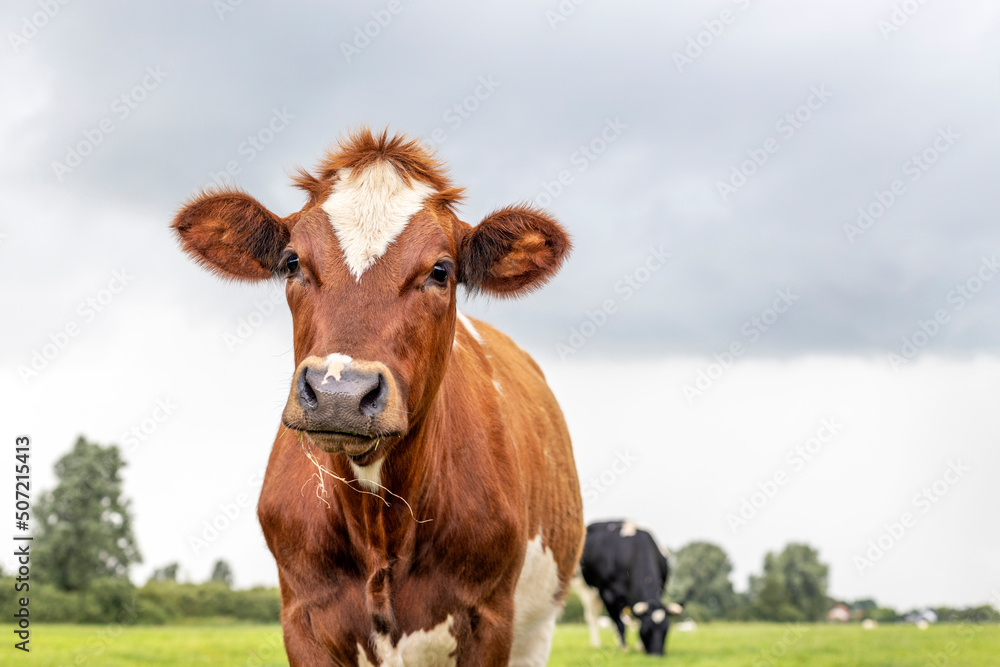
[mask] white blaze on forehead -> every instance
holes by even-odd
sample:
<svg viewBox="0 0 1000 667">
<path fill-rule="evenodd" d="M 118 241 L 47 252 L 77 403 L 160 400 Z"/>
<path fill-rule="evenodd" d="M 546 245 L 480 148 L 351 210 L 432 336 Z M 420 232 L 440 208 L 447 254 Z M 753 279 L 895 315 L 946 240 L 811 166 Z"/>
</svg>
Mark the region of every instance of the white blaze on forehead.
<svg viewBox="0 0 1000 667">
<path fill-rule="evenodd" d="M 339 171 L 339 178 L 322 207 L 327 214 L 342 250 L 346 264 L 356 279 L 387 251 L 388 247 L 404 229 L 411 216 L 421 210 L 425 199 L 436 190 L 430 185 L 414 179 L 407 183 L 391 163 L 378 161 L 359 172 L 346 168 Z"/>
<path fill-rule="evenodd" d="M 483 337 L 478 331 L 470 319 L 461 311 L 456 312 L 458 319 L 467 331 L 477 342 L 481 344 L 485 342 Z"/>
<path fill-rule="evenodd" d="M 457 649 L 457 640 L 450 630 L 454 620 L 450 614 L 445 620 L 432 628 L 403 635 L 394 647 L 389 637 L 383 634 L 374 634 L 373 646 L 381 667 L 403 667 L 414 665 L 454 666 L 457 662 L 454 654 Z M 371 665 L 362 646 L 358 644 L 358 663 L 363 667 Z"/>
<path fill-rule="evenodd" d="M 547 665 L 556 621 L 562 605 L 557 600 L 561 585 L 558 568 L 551 550 L 543 545 L 540 534 L 527 543 L 524 563 L 515 589 L 514 600 L 514 638 L 509 665 Z"/>
<path fill-rule="evenodd" d="M 630 521 L 625 521 L 622 525 L 620 531 L 620 535 L 624 537 L 633 536 L 636 534 L 638 528 L 636 524 Z"/>
<path fill-rule="evenodd" d="M 326 363 L 326 374 L 323 379 L 324 383 L 332 375 L 335 380 L 339 382 L 344 369 L 352 363 L 353 359 L 349 356 L 338 353 L 333 353 L 327 356 Z"/>
<path fill-rule="evenodd" d="M 381 459 L 376 462 L 367 466 L 359 466 L 354 461 L 350 461 L 351 466 L 359 483 L 367 490 L 376 494 L 381 486 L 380 472 L 384 459 Z"/>
<path fill-rule="evenodd" d="M 656 609 L 651 616 L 652 621 L 657 624 L 662 623 L 666 617 L 666 611 L 663 609 Z"/>
</svg>

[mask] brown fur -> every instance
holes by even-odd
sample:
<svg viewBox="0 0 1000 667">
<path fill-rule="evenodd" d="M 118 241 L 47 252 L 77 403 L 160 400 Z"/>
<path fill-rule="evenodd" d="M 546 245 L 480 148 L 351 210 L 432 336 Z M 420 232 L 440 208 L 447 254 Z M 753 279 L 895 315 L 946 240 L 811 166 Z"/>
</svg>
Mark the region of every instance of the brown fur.
<svg viewBox="0 0 1000 667">
<path fill-rule="evenodd" d="M 571 248 L 569 237 L 555 220 L 540 210 L 526 207 L 508 206 L 487 216 L 464 240 L 461 260 L 463 282 L 474 290 L 481 290 L 497 296 L 515 296 L 542 286 L 558 269 Z"/>
<path fill-rule="evenodd" d="M 212 271 L 228 277 L 250 281 L 270 278 L 275 270 L 281 252 L 289 239 L 288 227 L 250 195 L 236 189 L 223 189 L 218 191 L 205 191 L 185 204 L 173 223 L 173 227 L 181 240 L 183 249 Z"/>
<path fill-rule="evenodd" d="M 459 665 L 500 665 L 508 662 L 513 638 L 514 593 L 528 541 L 539 535 L 558 563 L 561 598 L 576 565 L 583 542 L 582 505 L 567 427 L 538 366 L 509 338 L 482 323 L 474 324 L 486 342 L 480 344 L 456 319 L 456 282 L 506 297 L 533 289 L 553 275 L 569 248 L 568 238 L 553 218 L 525 206 L 501 209 L 473 228 L 457 218 L 453 209 L 460 193 L 445 176 L 441 165 L 413 141 L 360 131 L 341 143 L 339 150 L 325 158 L 316 176 L 301 172 L 295 180 L 311 197 L 303 210 L 281 220 L 242 193 L 203 194 L 185 207 L 174 223 L 185 250 L 219 273 L 243 279 L 266 278 L 288 247 L 298 254 L 302 271 L 288 278 L 286 293 L 293 317 L 295 364 L 337 351 L 359 360 L 376 360 L 390 369 L 406 410 L 405 434 L 384 439 L 363 464 L 383 460 L 380 493 L 362 493 L 346 456 L 314 450 L 317 461 L 345 482 L 325 476 L 326 497 L 318 498 L 316 468 L 303 452 L 310 439 L 287 429 L 278 429 L 257 511 L 262 528 L 279 570 L 286 651 L 292 665 L 355 665 L 359 644 L 374 663 L 373 632 L 388 635 L 393 645 L 404 635 L 435 626 L 451 615 Z M 357 281 L 345 267 L 336 236 L 321 205 L 343 168 L 360 169 L 378 160 L 389 162 L 405 177 L 431 183 L 438 191 L 378 260 Z M 433 266 L 441 260 L 455 263 L 457 278 L 442 286 L 427 280 Z"/>
<path fill-rule="evenodd" d="M 446 174 L 444 165 L 415 140 L 406 140 L 401 134 L 389 137 L 386 129 L 377 137 L 363 127 L 341 139 L 335 148 L 329 151 L 317 168 L 318 177 L 300 169 L 293 178 L 296 186 L 310 194 L 311 200 L 324 198 L 329 191 L 329 184 L 336 179 L 337 171 L 344 168 L 361 170 L 377 161 L 390 162 L 406 180 L 417 179 L 430 184 L 436 189 L 435 204 L 451 209 L 463 199 L 463 189 L 454 187 Z"/>
</svg>

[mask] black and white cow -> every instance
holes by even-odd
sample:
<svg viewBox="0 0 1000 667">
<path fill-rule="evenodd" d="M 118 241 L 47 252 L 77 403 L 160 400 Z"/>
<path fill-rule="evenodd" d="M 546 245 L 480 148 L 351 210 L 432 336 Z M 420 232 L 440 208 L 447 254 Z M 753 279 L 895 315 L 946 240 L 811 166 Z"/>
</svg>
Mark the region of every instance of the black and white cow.
<svg viewBox="0 0 1000 667">
<path fill-rule="evenodd" d="M 647 654 L 664 655 L 670 616 L 682 613 L 682 606 L 672 603 L 664 606 L 662 597 L 669 575 L 669 566 L 666 558 L 649 532 L 639 528 L 630 521 L 593 522 L 588 526 L 579 575 L 573 580 L 574 588 L 581 597 L 593 647 L 601 646 L 597 623 L 602 601 L 618 631 L 622 647 L 626 646 L 626 627 L 621 614 L 628 608 L 639 624 L 639 637 Z"/>
</svg>

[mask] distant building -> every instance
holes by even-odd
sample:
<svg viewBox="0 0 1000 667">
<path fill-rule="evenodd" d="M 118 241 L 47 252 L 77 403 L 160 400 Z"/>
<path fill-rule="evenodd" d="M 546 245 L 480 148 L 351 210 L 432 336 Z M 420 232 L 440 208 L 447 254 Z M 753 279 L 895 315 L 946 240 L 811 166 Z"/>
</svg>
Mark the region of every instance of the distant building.
<svg viewBox="0 0 1000 667">
<path fill-rule="evenodd" d="M 827 615 L 827 620 L 830 622 L 838 622 L 842 623 L 850 621 L 851 615 L 849 608 L 843 604 L 838 604 L 831 609 L 830 609 Z"/>
</svg>

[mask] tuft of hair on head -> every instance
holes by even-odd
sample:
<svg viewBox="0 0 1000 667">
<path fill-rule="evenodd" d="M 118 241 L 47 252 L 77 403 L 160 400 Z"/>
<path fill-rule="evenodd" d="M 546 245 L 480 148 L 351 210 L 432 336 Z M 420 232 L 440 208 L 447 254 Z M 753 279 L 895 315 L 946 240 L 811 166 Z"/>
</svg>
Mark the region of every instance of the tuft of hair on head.
<svg viewBox="0 0 1000 667">
<path fill-rule="evenodd" d="M 338 177 L 340 170 L 361 171 L 379 162 L 390 164 L 408 185 L 414 179 L 430 184 L 436 192 L 428 200 L 430 204 L 451 212 L 462 201 L 464 189 L 453 185 L 448 175 L 446 166 L 433 152 L 418 141 L 397 133 L 390 136 L 388 126 L 377 135 L 367 126 L 363 125 L 342 136 L 320 161 L 314 174 L 300 168 L 292 175 L 294 185 L 308 193 L 311 205 L 322 200 Z"/>
<path fill-rule="evenodd" d="M 445 165 L 431 152 L 414 139 L 410 139 L 402 134 L 389 135 L 388 126 L 377 136 L 366 126 L 361 126 L 340 139 L 336 147 L 328 153 L 320 165 L 320 179 L 332 179 L 339 169 L 361 170 L 379 161 L 391 163 L 406 181 L 415 178 L 430 184 L 438 191 L 448 190 L 452 187 Z"/>
<path fill-rule="evenodd" d="M 329 186 L 323 183 L 320 179 L 301 167 L 296 167 L 291 176 L 293 182 L 293 186 L 307 193 L 309 200 L 307 206 L 316 205 L 322 202 L 324 193 L 329 190 Z"/>
</svg>

